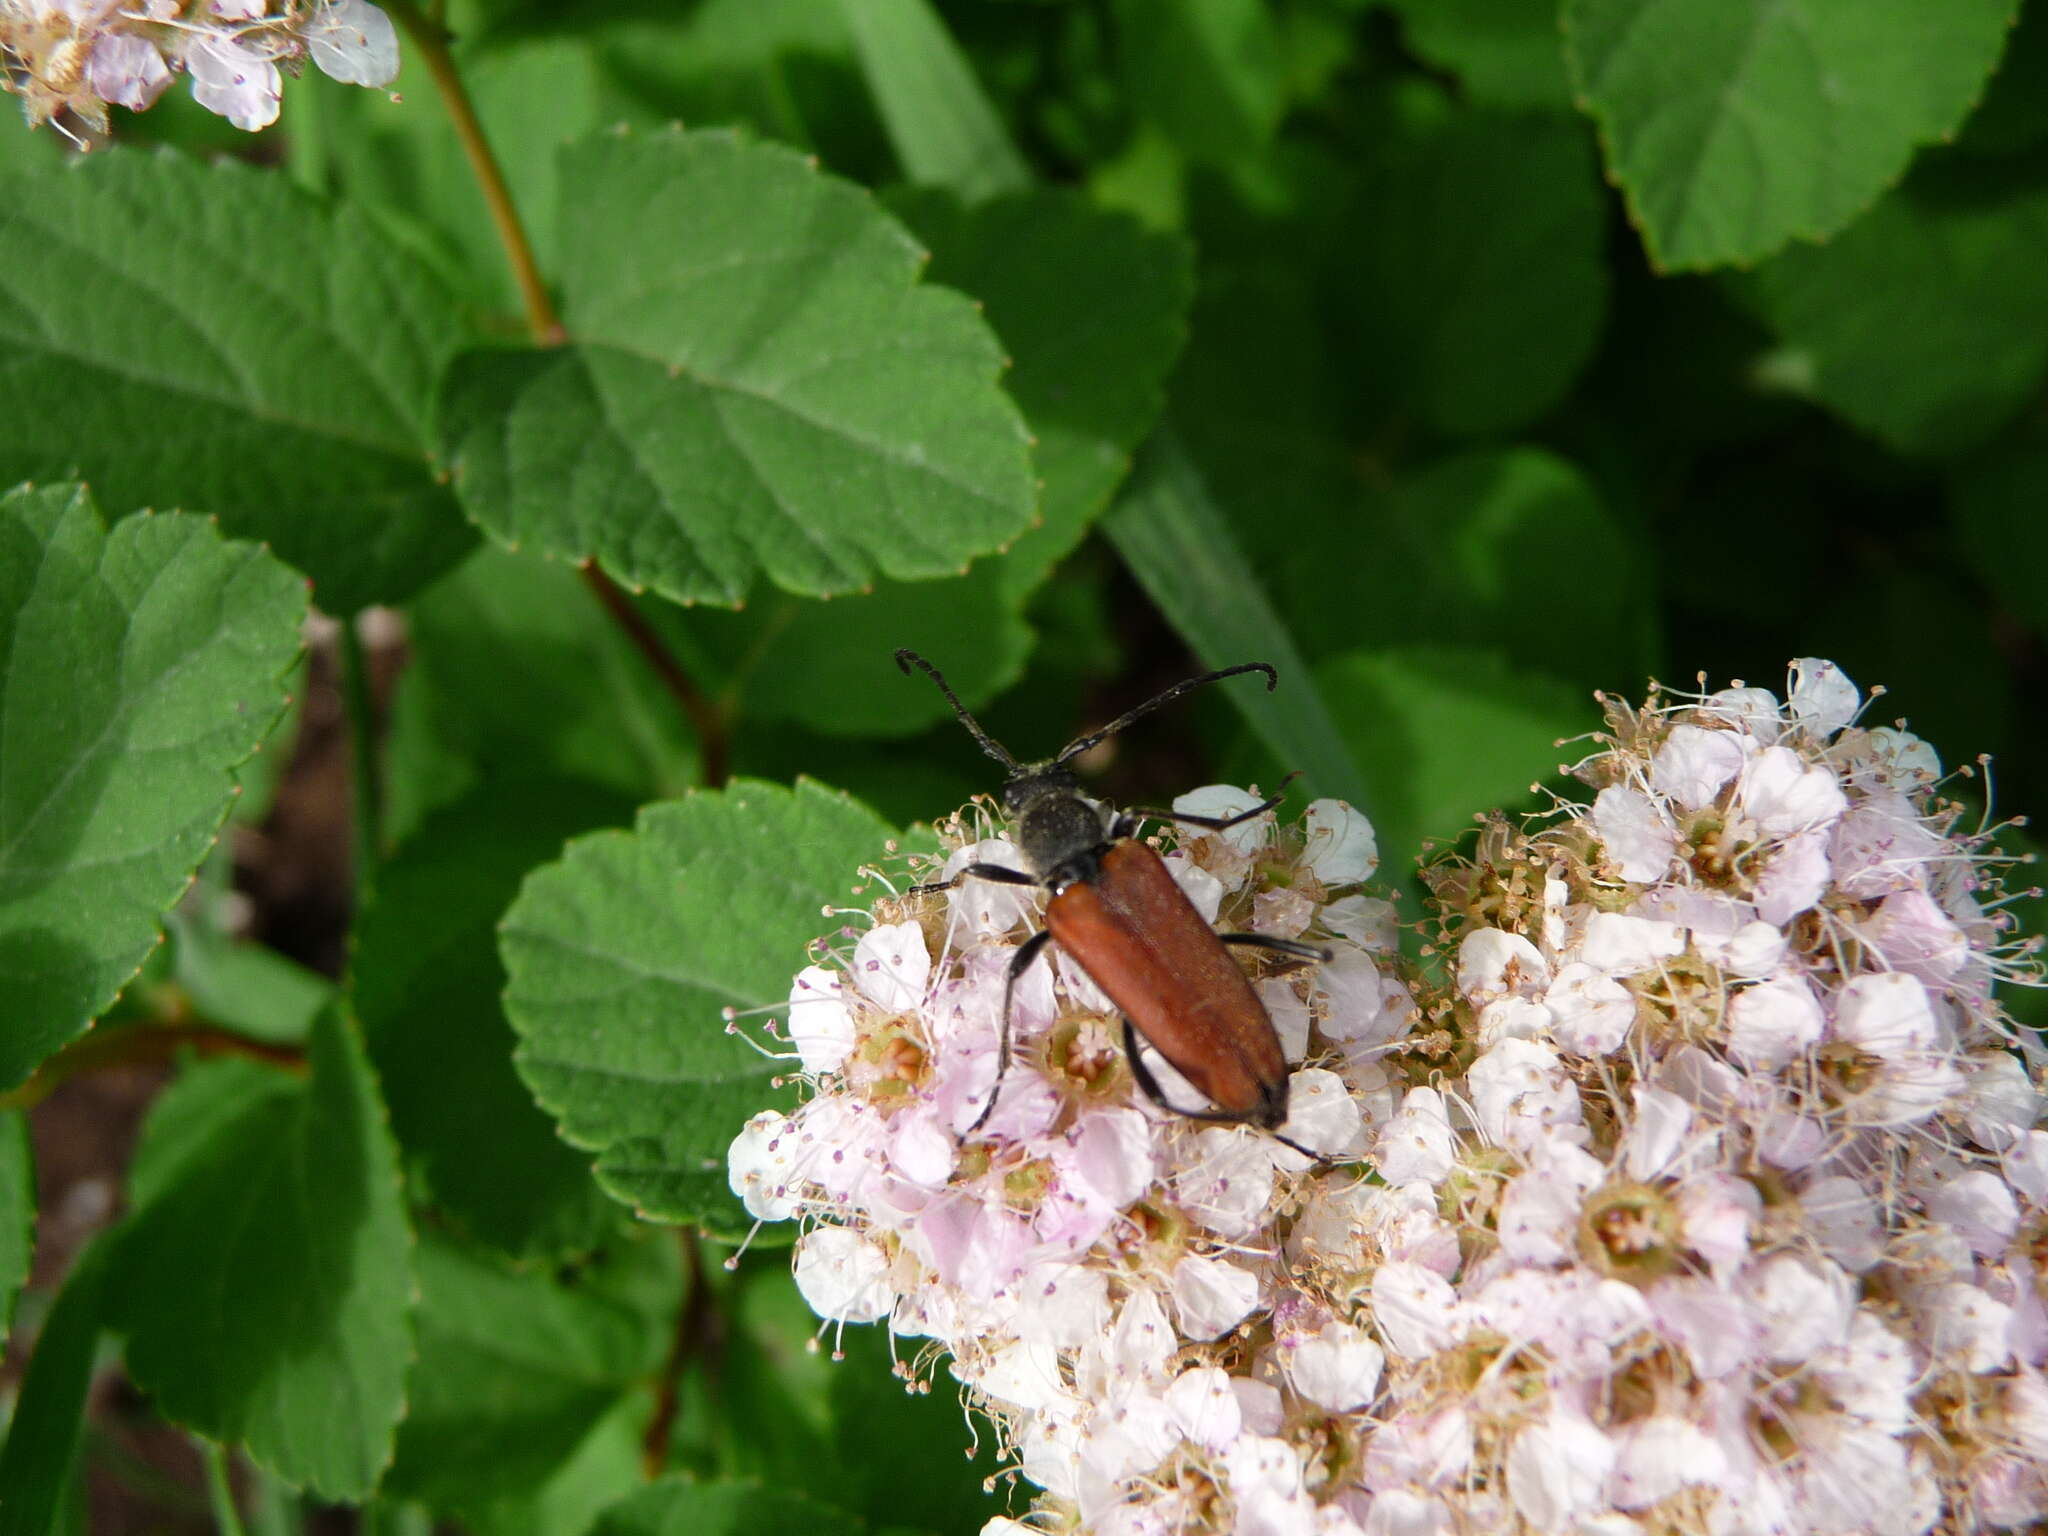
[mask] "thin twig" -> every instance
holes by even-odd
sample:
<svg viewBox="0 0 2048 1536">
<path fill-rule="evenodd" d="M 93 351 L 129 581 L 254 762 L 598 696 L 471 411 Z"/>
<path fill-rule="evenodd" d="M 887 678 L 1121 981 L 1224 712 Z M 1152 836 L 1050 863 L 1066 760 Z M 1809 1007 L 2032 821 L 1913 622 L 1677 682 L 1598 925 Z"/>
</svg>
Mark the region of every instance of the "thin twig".
<svg viewBox="0 0 2048 1536">
<path fill-rule="evenodd" d="M 0 1110 L 31 1108 L 71 1078 L 119 1066 L 168 1061 L 187 1049 L 201 1056 L 235 1056 L 258 1061 L 298 1075 L 306 1071 L 305 1053 L 299 1048 L 260 1039 L 217 1025 L 189 1023 L 123 1025 L 100 1029 L 76 1041 L 46 1061 L 24 1084 L 0 1096 Z"/>
<path fill-rule="evenodd" d="M 684 1227 L 676 1232 L 683 1263 L 684 1293 L 678 1308 L 670 1349 L 658 1381 L 655 1407 L 643 1439 L 643 1473 L 650 1482 L 663 1474 L 677 1415 L 682 1375 L 690 1363 L 706 1352 L 712 1320 L 710 1302 L 697 1233 Z"/>
<path fill-rule="evenodd" d="M 436 17 L 430 17 L 409 0 L 387 0 L 386 8 L 405 31 L 427 67 L 476 180 L 519 289 L 530 329 L 538 345 L 553 346 L 566 339 L 508 186 L 449 51 L 450 33 Z"/>
<path fill-rule="evenodd" d="M 723 713 L 704 695 L 631 600 L 593 561 L 586 560 L 579 568 L 585 580 L 613 619 L 621 626 L 683 710 L 697 736 L 702 756 L 702 778 L 711 787 L 723 786 L 729 775 L 729 742 Z"/>
</svg>

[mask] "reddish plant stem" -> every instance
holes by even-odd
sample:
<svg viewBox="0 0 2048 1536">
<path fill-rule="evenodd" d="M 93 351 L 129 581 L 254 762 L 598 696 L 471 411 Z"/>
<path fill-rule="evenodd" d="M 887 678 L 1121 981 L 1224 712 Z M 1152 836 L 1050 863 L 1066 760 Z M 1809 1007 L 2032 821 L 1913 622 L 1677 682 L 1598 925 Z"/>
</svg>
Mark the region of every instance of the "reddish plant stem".
<svg viewBox="0 0 2048 1536">
<path fill-rule="evenodd" d="M 124 1065 L 167 1062 L 185 1050 L 207 1057 L 235 1056 L 258 1061 L 297 1075 L 306 1072 L 305 1054 L 300 1048 L 257 1039 L 215 1024 L 169 1022 L 102 1028 L 78 1040 L 44 1063 L 25 1083 L 0 1097 L 0 1109 L 28 1109 L 39 1103 L 58 1087 L 75 1077 Z"/>
<path fill-rule="evenodd" d="M 642 1442 L 642 1469 L 650 1482 L 663 1474 L 676 1420 L 683 1372 L 692 1358 L 711 1358 L 715 1322 L 706 1285 L 700 1243 L 695 1231 L 678 1228 L 677 1237 L 683 1263 L 684 1292 L 669 1350 L 656 1385 L 656 1402 Z"/>
<path fill-rule="evenodd" d="M 729 777 L 729 740 L 722 712 L 704 695 L 625 592 L 592 561 L 587 560 L 579 567 L 583 578 L 610 615 L 632 641 L 685 713 L 698 739 L 703 758 L 702 777 L 707 786 L 721 787 Z"/>
</svg>

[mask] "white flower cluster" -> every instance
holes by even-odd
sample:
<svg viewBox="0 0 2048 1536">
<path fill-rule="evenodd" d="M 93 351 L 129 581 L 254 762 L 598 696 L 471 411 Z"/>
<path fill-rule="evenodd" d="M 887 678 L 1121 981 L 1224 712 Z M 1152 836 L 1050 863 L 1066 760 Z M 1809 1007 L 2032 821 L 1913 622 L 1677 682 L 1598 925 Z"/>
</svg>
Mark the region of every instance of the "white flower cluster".
<svg viewBox="0 0 2048 1536">
<path fill-rule="evenodd" d="M 1004 969 L 1035 923 L 1036 892 L 970 881 L 949 896 L 884 901 L 848 953 L 797 978 L 789 1036 L 814 1092 L 792 1116 L 759 1115 L 731 1149 L 732 1186 L 758 1217 L 802 1219 L 797 1284 L 827 1321 L 881 1321 L 942 1351 L 1040 1497 L 1027 1521 L 994 1520 L 990 1534 L 1078 1530 L 1122 1536 L 1431 1536 L 1504 1532 L 1896 1533 L 2029 1526 L 2048 1514 L 2048 1140 L 2031 1074 L 1997 1009 L 1993 984 L 2029 961 L 1996 912 L 1996 866 L 1983 831 L 1963 831 L 1929 747 L 1901 730 L 1859 728 L 1857 691 L 1828 663 L 1799 663 L 1786 702 L 1752 687 L 1610 711 L 1605 747 L 1574 770 L 1599 792 L 1529 832 L 1495 820 L 1475 853 L 1424 872 L 1445 942 L 1416 970 L 1397 960 L 1392 907 L 1356 889 L 1377 861 L 1362 817 L 1324 801 L 1299 828 L 1260 822 L 1187 841 L 1167 862 L 1212 922 L 1330 945 L 1330 964 L 1268 966 L 1256 985 L 1297 1067 L 1286 1135 L 1320 1163 L 1253 1129 L 1206 1126 L 1157 1110 L 1135 1092 L 1107 999 L 1065 958 L 1035 967 L 1017 993 L 1018 1056 L 991 1120 L 962 1143 L 992 1086 Z M 1016 855 L 955 825 L 946 870 Z M 1214 815 L 1255 802 L 1212 789 L 1175 806 Z M 1174 1103 L 1199 1102 L 1163 1063 L 1148 1057 Z"/>
<path fill-rule="evenodd" d="M 0 51 L 7 89 L 21 96 L 30 126 L 50 122 L 65 132 L 64 114 L 104 133 L 109 104 L 140 112 L 152 106 L 177 74 L 188 75 L 195 101 L 246 131 L 263 129 L 278 118 L 283 72 L 297 73 L 308 55 L 323 72 L 342 82 L 380 88 L 396 77 L 399 65 L 397 35 L 387 15 L 368 0 L 0 0 Z"/>
</svg>

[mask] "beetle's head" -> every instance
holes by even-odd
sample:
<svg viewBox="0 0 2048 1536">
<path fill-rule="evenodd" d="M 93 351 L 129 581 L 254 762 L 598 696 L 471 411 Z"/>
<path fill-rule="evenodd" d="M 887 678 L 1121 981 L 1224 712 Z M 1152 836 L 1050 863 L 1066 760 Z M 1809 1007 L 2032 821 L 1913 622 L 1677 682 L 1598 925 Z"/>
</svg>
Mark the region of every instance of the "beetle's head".
<svg viewBox="0 0 2048 1536">
<path fill-rule="evenodd" d="M 1013 819 L 1019 817 L 1029 805 L 1048 796 L 1080 796 L 1080 785 L 1077 776 L 1069 769 L 1052 760 L 1023 766 L 1003 786 L 1002 799 L 1005 810 Z"/>
</svg>

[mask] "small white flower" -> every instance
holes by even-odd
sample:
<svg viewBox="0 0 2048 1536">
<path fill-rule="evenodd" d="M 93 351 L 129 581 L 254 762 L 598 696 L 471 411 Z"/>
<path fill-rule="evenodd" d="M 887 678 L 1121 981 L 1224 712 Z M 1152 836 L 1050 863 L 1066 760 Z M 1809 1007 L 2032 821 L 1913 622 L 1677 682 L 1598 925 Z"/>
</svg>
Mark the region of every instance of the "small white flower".
<svg viewBox="0 0 2048 1536">
<path fill-rule="evenodd" d="M 851 1323 L 872 1322 L 889 1314 L 897 1296 L 888 1279 L 889 1259 L 880 1246 L 846 1227 L 820 1226 L 803 1235 L 795 1245 L 794 1276 L 801 1295 L 819 1317 L 832 1321 Z"/>
<path fill-rule="evenodd" d="M 1370 879 L 1379 866 L 1376 834 L 1367 817 L 1346 802 L 1335 799 L 1319 799 L 1307 806 L 1303 819 L 1305 838 L 1304 862 L 1326 886 L 1342 886 Z"/>
</svg>

